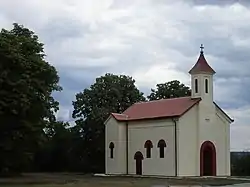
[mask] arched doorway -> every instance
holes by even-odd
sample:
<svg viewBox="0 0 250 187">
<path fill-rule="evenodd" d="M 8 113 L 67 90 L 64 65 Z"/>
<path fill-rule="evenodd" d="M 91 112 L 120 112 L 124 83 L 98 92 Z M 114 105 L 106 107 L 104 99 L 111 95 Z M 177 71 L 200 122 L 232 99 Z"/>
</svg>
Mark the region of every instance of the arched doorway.
<svg viewBox="0 0 250 187">
<path fill-rule="evenodd" d="M 137 151 L 134 156 L 134 158 L 136 161 L 136 174 L 138 175 L 142 175 L 142 166 L 143 154 L 139 151 Z"/>
<path fill-rule="evenodd" d="M 201 145 L 200 152 L 200 175 L 203 176 L 216 176 L 216 150 L 214 144 L 210 141 L 206 141 Z"/>
</svg>

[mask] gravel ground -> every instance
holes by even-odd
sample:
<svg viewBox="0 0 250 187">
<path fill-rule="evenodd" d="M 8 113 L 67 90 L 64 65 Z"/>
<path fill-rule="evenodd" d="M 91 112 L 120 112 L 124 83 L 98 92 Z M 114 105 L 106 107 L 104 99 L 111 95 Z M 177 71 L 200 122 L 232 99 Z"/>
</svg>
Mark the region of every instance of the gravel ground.
<svg viewBox="0 0 250 187">
<path fill-rule="evenodd" d="M 161 187 L 171 185 L 177 186 L 182 185 L 200 185 L 207 186 L 212 185 L 221 186 L 237 184 L 243 183 L 244 184 L 234 186 L 237 187 L 250 187 L 250 185 L 245 183 L 250 183 L 250 180 L 245 180 L 241 178 L 238 179 L 234 178 L 197 178 L 199 177 L 191 178 L 183 178 L 179 179 L 175 178 L 166 178 L 162 179 L 156 178 L 145 178 L 123 177 L 94 177 L 90 175 L 77 174 L 67 173 L 38 173 L 34 174 L 25 174 L 21 177 L 11 178 L 0 178 L 0 186 L 11 187 L 155 187 Z"/>
</svg>

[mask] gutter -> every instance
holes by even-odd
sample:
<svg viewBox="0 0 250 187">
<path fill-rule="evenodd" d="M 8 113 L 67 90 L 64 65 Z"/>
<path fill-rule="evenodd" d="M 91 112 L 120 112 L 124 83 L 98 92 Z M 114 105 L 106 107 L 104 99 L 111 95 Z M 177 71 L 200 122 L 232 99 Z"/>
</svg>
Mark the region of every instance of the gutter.
<svg viewBox="0 0 250 187">
<path fill-rule="evenodd" d="M 126 173 L 128 176 L 128 121 L 126 121 Z"/>
<path fill-rule="evenodd" d="M 178 174 L 177 170 L 178 172 L 177 168 L 178 166 L 177 157 L 178 159 L 177 154 L 177 123 L 175 123 L 179 120 L 176 118 L 172 118 L 172 122 L 173 121 L 175 125 L 174 126 L 174 135 L 175 143 L 174 147 L 175 155 L 175 174 L 176 178 Z"/>
</svg>

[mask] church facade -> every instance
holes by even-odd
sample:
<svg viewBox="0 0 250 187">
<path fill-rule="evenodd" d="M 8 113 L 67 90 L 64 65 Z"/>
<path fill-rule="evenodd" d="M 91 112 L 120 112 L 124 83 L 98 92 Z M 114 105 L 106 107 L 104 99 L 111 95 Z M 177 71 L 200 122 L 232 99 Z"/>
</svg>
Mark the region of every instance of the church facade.
<svg viewBox="0 0 250 187">
<path fill-rule="evenodd" d="M 106 174 L 129 175 L 168 176 L 230 176 L 230 124 L 234 121 L 213 101 L 213 76 L 216 72 L 209 66 L 201 49 L 200 55 L 196 63 L 189 72 L 191 76 L 191 88 L 192 92 L 190 97 L 185 97 L 136 103 L 134 104 L 121 114 L 112 113 L 105 122 L 105 156 Z"/>
</svg>

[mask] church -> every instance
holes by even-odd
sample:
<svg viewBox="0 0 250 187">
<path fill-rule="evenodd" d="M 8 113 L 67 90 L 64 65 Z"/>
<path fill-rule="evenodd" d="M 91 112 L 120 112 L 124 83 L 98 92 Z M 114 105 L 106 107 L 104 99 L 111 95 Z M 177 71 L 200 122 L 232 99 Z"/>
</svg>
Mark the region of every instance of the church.
<svg viewBox="0 0 250 187">
<path fill-rule="evenodd" d="M 234 121 L 213 101 L 213 77 L 215 72 L 207 62 L 205 58 L 202 45 L 200 54 L 196 63 L 189 72 L 191 76 L 191 96 L 185 97 L 135 103 L 122 113 L 112 113 L 105 122 L 105 173 L 108 175 L 134 175 L 157 176 L 230 176 L 230 124 Z"/>
</svg>

